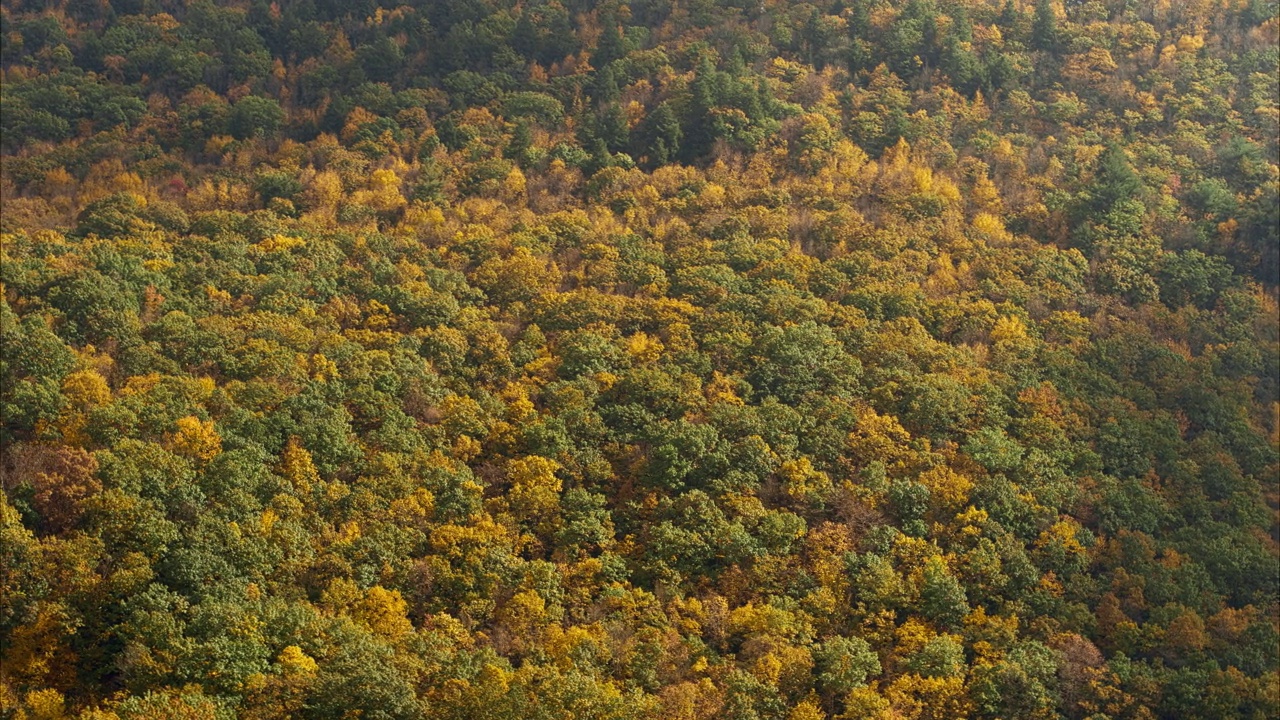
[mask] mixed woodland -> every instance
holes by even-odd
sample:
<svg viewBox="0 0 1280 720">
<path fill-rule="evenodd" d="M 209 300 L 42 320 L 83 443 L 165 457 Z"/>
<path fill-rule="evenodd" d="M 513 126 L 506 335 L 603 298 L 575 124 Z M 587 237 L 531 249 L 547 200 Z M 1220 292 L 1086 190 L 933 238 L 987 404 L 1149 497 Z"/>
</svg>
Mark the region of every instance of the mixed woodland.
<svg viewBox="0 0 1280 720">
<path fill-rule="evenodd" d="M 1270 0 L 7 0 L 0 7 L 0 718 L 7 720 L 1230 720 L 1280 717 L 1280 8 Z"/>
</svg>

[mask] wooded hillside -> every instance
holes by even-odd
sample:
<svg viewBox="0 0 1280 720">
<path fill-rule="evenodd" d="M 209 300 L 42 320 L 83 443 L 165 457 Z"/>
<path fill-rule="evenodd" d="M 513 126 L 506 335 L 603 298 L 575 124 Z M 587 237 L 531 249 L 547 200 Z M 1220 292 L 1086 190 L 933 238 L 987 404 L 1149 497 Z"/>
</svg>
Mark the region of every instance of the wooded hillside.
<svg viewBox="0 0 1280 720">
<path fill-rule="evenodd" d="M 27 720 L 333 720 L 1263 720 L 1280 716 L 1280 317 L 1280 11 L 1273 0 L 632 0 L 252 0 L 4 0 L 1 11 L 0 336 L 0 717 Z"/>
</svg>

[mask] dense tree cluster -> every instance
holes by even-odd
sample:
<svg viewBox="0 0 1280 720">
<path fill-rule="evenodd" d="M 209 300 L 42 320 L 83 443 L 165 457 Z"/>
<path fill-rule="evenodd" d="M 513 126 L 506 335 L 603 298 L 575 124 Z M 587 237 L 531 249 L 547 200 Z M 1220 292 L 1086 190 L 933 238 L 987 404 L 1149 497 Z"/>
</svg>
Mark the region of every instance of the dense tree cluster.
<svg viewBox="0 0 1280 720">
<path fill-rule="evenodd" d="M 1280 242 L 1280 10 L 1268 0 L 813 0 L 281 0 L 4 0 L 2 11 L 0 337 L 0 717 L 27 720 L 231 719 L 1112 720 L 1273 719 L 1280 703 L 1280 391 L 1276 288 Z"/>
</svg>

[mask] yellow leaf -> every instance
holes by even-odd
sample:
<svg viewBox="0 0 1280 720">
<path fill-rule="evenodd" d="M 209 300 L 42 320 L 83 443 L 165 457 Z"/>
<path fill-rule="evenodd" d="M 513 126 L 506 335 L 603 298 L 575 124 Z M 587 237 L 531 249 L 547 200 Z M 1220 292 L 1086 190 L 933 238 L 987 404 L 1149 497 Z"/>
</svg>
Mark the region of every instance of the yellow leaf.
<svg viewBox="0 0 1280 720">
<path fill-rule="evenodd" d="M 318 665 L 314 659 L 307 655 L 297 645 L 290 645 L 283 649 L 277 659 L 285 673 L 306 676 L 314 676 L 318 670 Z"/>
<path fill-rule="evenodd" d="M 192 415 L 180 419 L 176 422 L 177 430 L 170 438 L 172 450 L 179 454 L 203 461 L 209 460 L 221 452 L 221 438 L 215 429 L 213 421 L 209 420 L 202 421 Z"/>
</svg>

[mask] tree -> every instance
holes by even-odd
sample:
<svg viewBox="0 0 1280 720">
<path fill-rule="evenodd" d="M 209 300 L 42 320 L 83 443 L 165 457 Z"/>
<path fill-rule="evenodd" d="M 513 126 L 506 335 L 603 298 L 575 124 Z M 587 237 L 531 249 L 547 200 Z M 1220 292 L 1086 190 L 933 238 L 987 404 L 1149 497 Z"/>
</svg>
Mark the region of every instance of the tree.
<svg viewBox="0 0 1280 720">
<path fill-rule="evenodd" d="M 197 418 L 189 416 L 177 420 L 177 429 L 172 438 L 172 444 L 175 452 L 198 460 L 205 461 L 211 459 L 221 451 L 221 439 L 215 429 L 212 421 L 201 421 Z"/>
<path fill-rule="evenodd" d="M 937 623 L 941 628 L 953 630 L 958 629 L 962 621 L 969 611 L 965 590 L 958 580 L 950 574 L 941 558 L 935 556 L 925 565 L 923 583 L 921 589 L 921 609 L 925 616 Z"/>
<path fill-rule="evenodd" d="M 0 432 L 0 438 L 6 445 L 18 438 L 35 430 L 40 423 L 51 423 L 59 416 L 66 401 L 61 392 L 62 382 L 75 363 L 74 355 L 49 328 L 45 319 L 39 315 L 30 315 L 20 320 L 13 312 L 7 302 L 0 300 L 0 411 L 6 419 Z"/>
<path fill-rule="evenodd" d="M 1098 159 L 1093 183 L 1088 192 L 1088 207 L 1096 216 L 1107 217 L 1107 226 L 1114 232 L 1132 234 L 1137 230 L 1127 224 L 1136 213 L 1139 217 L 1145 209 L 1139 203 L 1131 207 L 1122 203 L 1138 200 L 1143 187 L 1141 180 L 1134 171 L 1124 150 L 1118 144 L 1110 143 Z M 1107 215 L 1121 209 L 1121 214 L 1111 217 Z"/>
<path fill-rule="evenodd" d="M 233 105 L 229 119 L 229 128 L 232 135 L 238 139 L 246 139 L 254 137 L 269 137 L 275 135 L 280 129 L 285 117 L 283 109 L 277 101 L 269 97 L 253 96 L 246 96 Z"/>
<path fill-rule="evenodd" d="M 817 683 L 830 696 L 844 695 L 865 684 L 870 678 L 880 674 L 881 666 L 879 658 L 863 638 L 835 636 L 823 642 L 815 656 L 817 663 Z"/>
<path fill-rule="evenodd" d="M 1052 53 L 1057 51 L 1058 45 L 1058 33 L 1057 16 L 1052 4 L 1052 0 L 1037 0 L 1035 7 L 1031 33 L 1032 46 L 1039 50 Z"/>
<path fill-rule="evenodd" d="M 508 501 L 513 511 L 521 517 L 536 519 L 544 517 L 550 512 L 558 507 L 558 497 L 563 484 L 554 474 L 559 468 L 559 464 L 552 460 L 536 456 L 512 460 L 507 471 L 510 483 Z"/>
<path fill-rule="evenodd" d="M 676 114 L 668 102 L 662 102 L 647 114 L 636 133 L 637 156 L 646 158 L 647 166 L 652 168 L 665 166 L 681 155 L 681 147 L 683 139 L 683 130 Z"/>
</svg>

